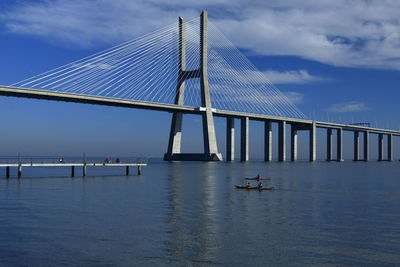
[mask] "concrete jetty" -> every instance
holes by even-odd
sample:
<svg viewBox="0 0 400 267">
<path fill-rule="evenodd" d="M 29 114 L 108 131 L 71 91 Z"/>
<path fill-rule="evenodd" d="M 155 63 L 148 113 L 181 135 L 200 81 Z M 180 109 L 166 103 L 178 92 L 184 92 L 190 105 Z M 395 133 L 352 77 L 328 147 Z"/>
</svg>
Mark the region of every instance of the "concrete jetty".
<svg viewBox="0 0 400 267">
<path fill-rule="evenodd" d="M 103 162 L 105 163 L 95 162 L 70 162 L 66 163 L 60 162 L 61 163 L 45 162 L 38 163 L 34 162 L 28 162 L 20 163 L 0 163 L 0 168 L 5 168 L 6 172 L 6 178 L 10 178 L 10 168 L 18 168 L 17 177 L 22 179 L 22 168 L 25 167 L 70 167 L 71 171 L 71 177 L 75 177 L 75 167 L 82 167 L 82 175 L 83 177 L 87 176 L 87 167 L 125 167 L 125 175 L 128 176 L 130 175 L 130 167 L 136 167 L 137 171 L 137 175 L 141 175 L 141 168 L 147 166 L 147 163 L 109 163 Z"/>
</svg>

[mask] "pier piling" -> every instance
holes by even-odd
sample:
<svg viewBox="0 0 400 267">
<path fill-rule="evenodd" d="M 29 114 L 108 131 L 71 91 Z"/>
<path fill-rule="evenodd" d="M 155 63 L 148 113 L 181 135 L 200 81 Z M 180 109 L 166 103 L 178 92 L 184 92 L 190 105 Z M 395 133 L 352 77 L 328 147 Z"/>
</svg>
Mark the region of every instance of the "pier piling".
<svg viewBox="0 0 400 267">
<path fill-rule="evenodd" d="M 297 157 L 298 153 L 297 151 L 298 137 L 298 133 L 296 127 L 293 125 L 291 125 L 291 160 L 292 162 L 297 161 Z"/>
<path fill-rule="evenodd" d="M 317 135 L 316 128 L 316 124 L 314 120 L 313 122 L 310 129 L 309 134 L 309 146 L 310 146 L 309 150 L 310 155 L 309 156 L 309 161 L 313 162 L 316 161 L 316 133 Z"/>
<path fill-rule="evenodd" d="M 278 161 L 283 162 L 286 160 L 286 121 L 280 121 L 278 124 Z"/>
<path fill-rule="evenodd" d="M 352 160 L 356 161 L 359 161 L 359 133 L 358 131 L 354 131 L 354 159 Z"/>
<path fill-rule="evenodd" d="M 364 161 L 369 161 L 369 133 L 370 132 L 366 131 L 364 133 Z"/>
<path fill-rule="evenodd" d="M 248 161 L 249 159 L 249 118 L 247 117 L 243 117 L 245 118 L 241 118 L 241 161 Z"/>
<path fill-rule="evenodd" d="M 339 162 L 343 161 L 343 142 L 342 144 L 343 138 L 343 130 L 342 128 L 338 128 L 337 131 L 337 161 L 339 161 Z"/>
<path fill-rule="evenodd" d="M 378 134 L 378 161 L 383 161 L 383 134 Z"/>
<path fill-rule="evenodd" d="M 232 117 L 227 117 L 227 142 L 226 152 L 227 156 L 227 161 L 234 161 L 235 157 L 235 136 L 234 138 L 235 133 L 234 122 L 234 118 Z"/>
<path fill-rule="evenodd" d="M 387 152 L 387 158 L 388 156 L 387 160 L 389 161 L 392 161 L 393 159 L 393 146 L 392 144 L 393 136 L 392 134 L 388 134 L 388 138 L 387 147 L 388 145 Z"/>
<path fill-rule="evenodd" d="M 332 145 L 333 133 L 331 128 L 328 128 L 327 131 L 327 161 L 332 161 Z"/>
<path fill-rule="evenodd" d="M 272 161 L 272 122 L 270 121 L 264 121 L 264 161 L 268 161 L 266 162 Z"/>
</svg>

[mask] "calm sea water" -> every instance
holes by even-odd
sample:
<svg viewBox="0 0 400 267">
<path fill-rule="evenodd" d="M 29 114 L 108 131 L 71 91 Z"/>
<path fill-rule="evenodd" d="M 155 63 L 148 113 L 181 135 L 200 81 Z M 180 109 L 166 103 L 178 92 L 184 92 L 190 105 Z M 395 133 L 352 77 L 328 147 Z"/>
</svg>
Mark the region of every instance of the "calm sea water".
<svg viewBox="0 0 400 267">
<path fill-rule="evenodd" d="M 249 265 L 256 266 L 308 266 L 313 265 L 336 266 L 400 266 L 400 162 L 369 162 L 265 163 L 261 162 L 241 163 L 173 163 L 155 162 L 144 168 L 142 176 L 123 176 L 125 169 L 88 169 L 89 177 L 68 178 L 69 169 L 24 169 L 24 179 L 0 177 L 0 266 L 99 266 L 138 266 L 161 265 L 196 266 L 218 265 L 235 266 Z M 277 190 L 259 192 L 233 189 L 233 185 L 244 183 L 243 177 L 259 174 L 272 178 L 265 184 L 274 186 Z"/>
</svg>

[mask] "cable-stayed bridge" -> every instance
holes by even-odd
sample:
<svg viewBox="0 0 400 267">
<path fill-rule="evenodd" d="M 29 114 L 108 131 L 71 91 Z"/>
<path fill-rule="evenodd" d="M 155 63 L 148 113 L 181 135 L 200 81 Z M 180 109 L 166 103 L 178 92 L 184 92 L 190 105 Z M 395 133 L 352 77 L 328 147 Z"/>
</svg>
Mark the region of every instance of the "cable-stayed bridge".
<svg viewBox="0 0 400 267">
<path fill-rule="evenodd" d="M 387 135 L 387 160 L 393 160 L 393 136 L 400 136 L 398 131 L 310 120 L 251 63 L 207 18 L 205 10 L 199 18 L 188 21 L 179 18 L 179 24 L 169 26 L 141 37 L 116 46 L 96 54 L 13 84 L 9 86 L 0 86 L 0 95 L 123 107 L 157 110 L 171 112 L 172 118 L 169 142 L 165 160 L 191 160 L 214 161 L 223 160 L 218 150 L 214 122 L 214 116 L 227 118 L 227 134 L 226 159 L 230 161 L 235 159 L 234 144 L 234 126 L 235 118 L 241 120 L 240 151 L 240 159 L 246 162 L 249 158 L 249 120 L 264 121 L 265 161 L 272 161 L 272 123 L 278 123 L 278 161 L 286 161 L 286 124 L 291 125 L 291 161 L 297 160 L 297 131 L 309 131 L 310 161 L 316 161 L 316 128 L 327 128 L 327 160 L 333 160 L 333 131 L 336 131 L 336 160 L 343 161 L 343 131 L 354 131 L 354 160 L 360 160 L 359 150 L 360 133 L 364 134 L 364 156 L 362 160 L 369 161 L 369 134 L 378 134 L 379 160 L 384 160 L 383 136 Z M 202 116 L 204 152 L 199 153 L 181 153 L 182 120 L 183 114 L 197 114 Z"/>
</svg>

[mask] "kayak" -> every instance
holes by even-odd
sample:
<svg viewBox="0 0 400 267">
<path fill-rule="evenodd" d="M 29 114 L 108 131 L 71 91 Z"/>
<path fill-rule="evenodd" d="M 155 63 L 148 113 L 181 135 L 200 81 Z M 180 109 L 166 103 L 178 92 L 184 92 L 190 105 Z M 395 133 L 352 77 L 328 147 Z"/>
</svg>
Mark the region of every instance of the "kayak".
<svg viewBox="0 0 400 267">
<path fill-rule="evenodd" d="M 251 187 L 249 188 L 245 185 L 235 185 L 235 188 L 238 189 L 256 190 L 274 190 L 274 187 L 260 187 L 262 188 L 256 187 Z"/>
<path fill-rule="evenodd" d="M 271 180 L 271 178 L 260 178 L 260 179 L 256 177 L 252 178 L 243 178 L 246 180 Z"/>
</svg>

